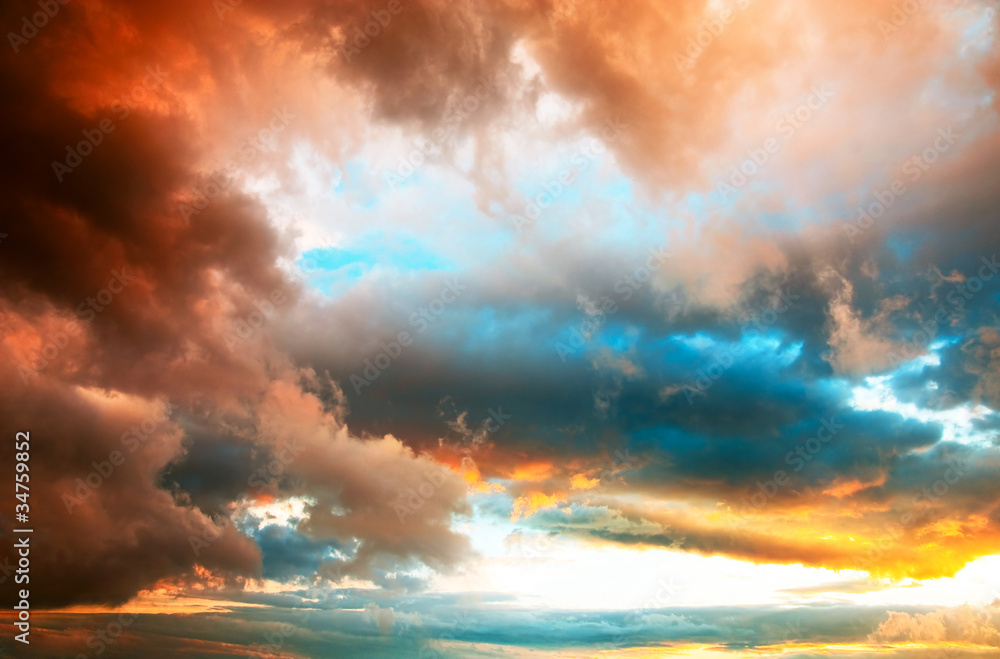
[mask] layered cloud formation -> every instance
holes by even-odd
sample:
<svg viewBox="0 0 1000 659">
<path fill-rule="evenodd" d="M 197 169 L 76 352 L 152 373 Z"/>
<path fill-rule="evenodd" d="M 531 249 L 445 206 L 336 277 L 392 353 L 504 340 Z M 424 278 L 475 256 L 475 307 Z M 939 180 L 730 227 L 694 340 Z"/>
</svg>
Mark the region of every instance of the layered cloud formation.
<svg viewBox="0 0 1000 659">
<path fill-rule="evenodd" d="M 115 646 L 115 651 L 325 656 L 491 656 L 506 653 L 652 652 L 661 645 L 725 653 L 752 646 L 844 653 L 901 644 L 952 645 L 974 657 L 997 646 L 996 581 L 989 574 L 1000 537 L 1000 374 L 997 6 L 991 2 L 797 3 L 780 0 L 609 4 L 575 1 L 422 2 L 71 2 L 16 2 L 0 11 L 10 47 L 1 63 L 5 220 L 0 230 L 0 411 L 9 428 L 32 437 L 33 605 L 45 609 L 43 651 L 59 657 Z M 649 583 L 685 573 L 707 575 L 663 599 Z M 124 613 L 136 618 L 111 643 L 91 637 Z M 787 604 L 809 625 L 788 635 Z M 172 600 L 189 618 L 153 615 Z M 608 597 L 598 583 L 630 584 Z"/>
</svg>

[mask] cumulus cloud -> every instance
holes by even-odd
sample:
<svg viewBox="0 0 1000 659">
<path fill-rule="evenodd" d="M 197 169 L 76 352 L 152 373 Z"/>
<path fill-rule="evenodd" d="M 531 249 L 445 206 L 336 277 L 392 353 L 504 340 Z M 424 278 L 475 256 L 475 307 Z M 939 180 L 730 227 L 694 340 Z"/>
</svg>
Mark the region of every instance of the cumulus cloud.
<svg viewBox="0 0 1000 659">
<path fill-rule="evenodd" d="M 961 607 L 930 612 L 911 614 L 891 611 L 887 620 L 883 621 L 869 637 L 872 641 L 887 643 L 958 641 L 989 646 L 1000 646 L 1000 633 L 991 620 L 989 612 L 966 605 Z"/>
</svg>

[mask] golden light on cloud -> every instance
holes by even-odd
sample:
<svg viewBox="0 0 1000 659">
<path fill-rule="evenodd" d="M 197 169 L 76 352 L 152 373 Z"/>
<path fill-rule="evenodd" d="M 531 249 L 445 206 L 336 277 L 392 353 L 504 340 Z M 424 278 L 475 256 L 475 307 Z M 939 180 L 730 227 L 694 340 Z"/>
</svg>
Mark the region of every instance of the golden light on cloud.
<svg viewBox="0 0 1000 659">
<path fill-rule="evenodd" d="M 510 472 L 509 478 L 516 481 L 521 481 L 538 482 L 546 479 L 553 473 L 553 464 L 546 462 L 533 462 L 519 465 Z"/>
<path fill-rule="evenodd" d="M 584 474 L 574 474 L 570 480 L 571 489 L 582 490 L 591 489 L 600 484 L 600 479 L 596 478 L 589 478 Z"/>
<path fill-rule="evenodd" d="M 522 518 L 531 516 L 540 510 L 556 507 L 561 503 L 566 503 L 565 495 L 557 493 L 551 495 L 540 492 L 533 492 L 516 498 L 513 503 L 513 509 L 510 516 L 510 521 L 516 521 Z"/>
<path fill-rule="evenodd" d="M 870 482 L 862 482 L 858 480 L 851 480 L 838 483 L 822 492 L 822 494 L 839 498 L 844 498 L 871 487 L 882 485 L 886 482 L 887 475 L 883 473 L 878 479 Z"/>
<path fill-rule="evenodd" d="M 464 458 L 461 463 L 457 468 L 459 473 L 473 491 L 480 493 L 495 492 L 504 492 L 506 488 L 501 483 L 491 483 L 483 481 L 479 468 L 471 458 Z"/>
</svg>

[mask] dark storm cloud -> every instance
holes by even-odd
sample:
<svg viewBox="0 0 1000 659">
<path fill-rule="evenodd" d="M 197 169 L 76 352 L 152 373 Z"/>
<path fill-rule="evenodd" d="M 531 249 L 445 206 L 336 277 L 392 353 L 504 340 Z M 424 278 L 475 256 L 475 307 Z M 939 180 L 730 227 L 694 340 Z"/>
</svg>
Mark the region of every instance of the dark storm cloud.
<svg viewBox="0 0 1000 659">
<path fill-rule="evenodd" d="M 231 580 L 262 576 L 260 547 L 227 525 L 219 535 L 208 510 L 241 495 L 256 463 L 247 456 L 252 446 L 267 460 L 284 448 L 261 440 L 263 422 L 273 437 L 284 432 L 247 405 L 272 383 L 309 381 L 309 374 L 292 371 L 259 331 L 235 350 L 225 336 L 233 321 L 246 318 L 277 290 L 293 301 L 298 286 L 285 280 L 275 262 L 289 247 L 259 200 L 234 188 L 215 197 L 189 223 L 178 213 L 178 202 L 206 180 L 202 157 L 230 137 L 227 132 L 205 133 L 204 116 L 192 111 L 202 82 L 217 82 L 225 95 L 234 77 L 229 66 L 257 47 L 238 38 L 231 49 L 217 45 L 224 26 L 209 6 L 195 3 L 157 8 L 140 4 L 106 7 L 67 5 L 40 37 L 18 52 L 6 51 L 0 64 L 2 140 L 5 156 L 1 186 L 8 213 L 0 268 L 5 392 L 0 406 L 10 426 L 32 431 L 32 478 L 47 484 L 32 497 L 40 543 L 50 549 L 33 554 L 33 567 L 48 577 L 32 589 L 34 606 L 54 606 L 84 602 L 120 603 L 163 580 L 190 575 L 198 565 Z M 453 543 L 438 562 L 456 562 L 464 550 L 446 526 L 458 490 L 439 494 L 443 518 L 426 509 L 433 532 L 415 520 L 393 539 L 394 551 L 418 563 L 438 542 Z M 228 107 L 227 125 L 253 130 L 273 110 L 264 94 Z M 383 464 L 398 476 L 392 487 L 410 484 L 406 471 L 421 464 L 401 447 L 389 441 Z M 124 435 L 168 399 L 175 410 L 130 450 Z M 14 25 L 37 5 L 19 1 L 2 10 L 2 23 Z M 358 493 L 336 482 L 323 502 L 332 508 Z M 337 416 L 319 406 L 315 427 L 337 422 Z M 372 513 L 380 518 L 393 506 L 388 495 L 381 496 Z M 406 545 L 406 529 L 424 535 L 417 548 Z M 369 532 L 357 514 L 353 534 L 362 540 Z M 215 538 L 199 551 L 192 551 L 191 538 Z M 350 454 L 341 453 L 339 469 L 349 469 Z M 142 34 L 141 39 L 122 39 L 122 33 Z"/>
<path fill-rule="evenodd" d="M 318 568 L 325 552 L 329 550 L 329 546 L 312 541 L 283 526 L 271 525 L 262 528 L 255 537 L 263 555 L 263 571 L 264 577 L 283 581 L 296 576 L 312 576 Z"/>
</svg>

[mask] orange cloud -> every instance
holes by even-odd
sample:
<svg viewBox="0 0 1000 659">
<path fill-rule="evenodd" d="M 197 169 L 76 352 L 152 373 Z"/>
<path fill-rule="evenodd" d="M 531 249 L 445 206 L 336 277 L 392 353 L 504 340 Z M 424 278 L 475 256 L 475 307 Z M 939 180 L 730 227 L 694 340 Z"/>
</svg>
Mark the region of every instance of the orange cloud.
<svg viewBox="0 0 1000 659">
<path fill-rule="evenodd" d="M 513 523 L 522 517 L 526 518 L 543 509 L 555 507 L 561 503 L 565 503 L 566 499 L 564 494 L 557 493 L 550 495 L 539 492 L 535 492 L 517 498 L 514 502 L 513 510 L 510 519 Z"/>
<path fill-rule="evenodd" d="M 465 482 L 476 492 L 504 492 L 506 488 L 502 484 L 496 483 L 488 483 L 483 481 L 479 468 L 471 458 L 464 458 L 457 469 L 453 466 L 451 468 L 459 473 Z"/>
<path fill-rule="evenodd" d="M 515 467 L 510 476 L 511 480 L 524 481 L 532 481 L 536 482 L 548 478 L 553 469 L 553 464 L 546 462 L 535 462 Z"/>
<path fill-rule="evenodd" d="M 882 485 L 886 482 L 887 475 L 883 474 L 875 481 L 865 483 L 859 480 L 841 481 L 823 491 L 822 494 L 839 498 L 843 498 L 851 495 L 871 487 Z"/>
<path fill-rule="evenodd" d="M 571 489 L 591 489 L 595 487 L 600 483 L 600 479 L 597 478 L 591 479 L 582 474 L 576 474 L 570 479 Z"/>
</svg>

